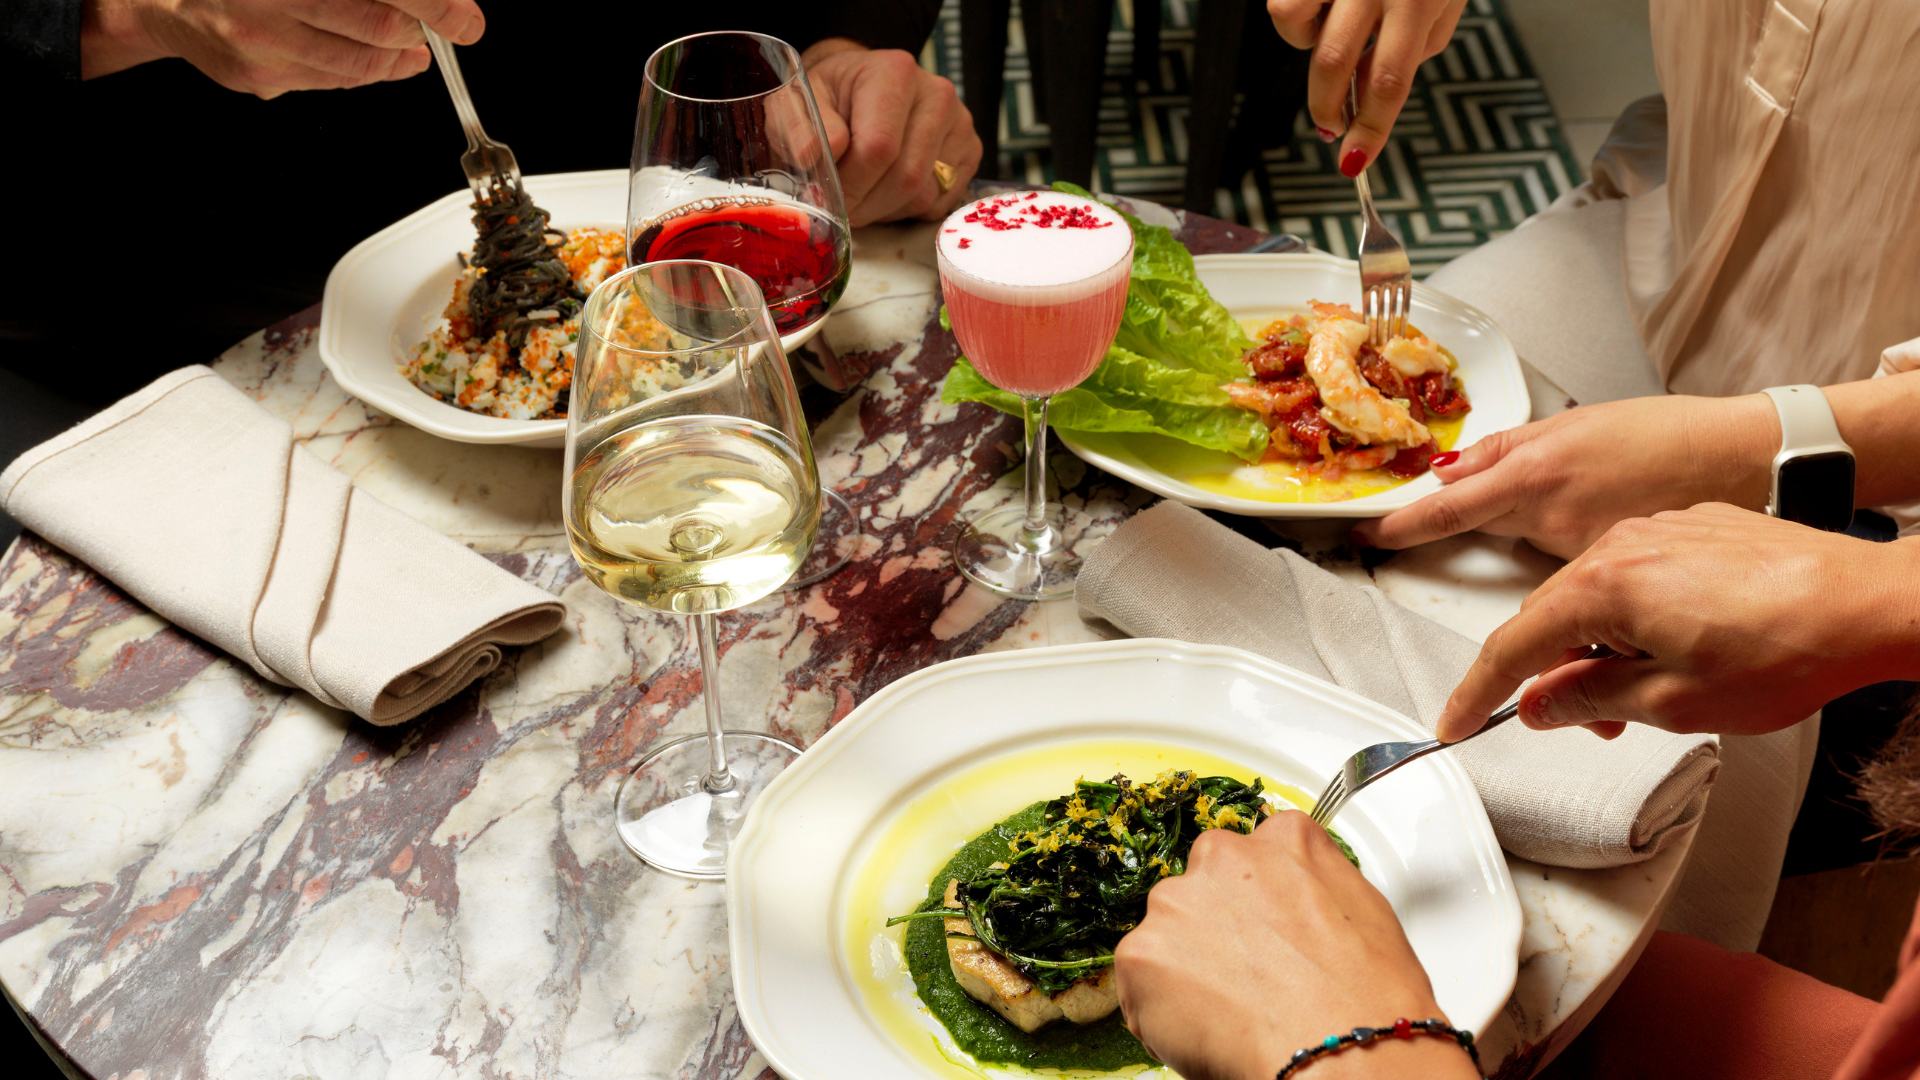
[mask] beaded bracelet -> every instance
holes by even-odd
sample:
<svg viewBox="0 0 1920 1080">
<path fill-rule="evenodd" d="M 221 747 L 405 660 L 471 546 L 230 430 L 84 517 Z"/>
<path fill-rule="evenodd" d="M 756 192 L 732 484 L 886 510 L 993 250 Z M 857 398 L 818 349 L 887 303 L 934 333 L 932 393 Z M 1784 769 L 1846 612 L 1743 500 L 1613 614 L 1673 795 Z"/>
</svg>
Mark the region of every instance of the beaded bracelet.
<svg viewBox="0 0 1920 1080">
<path fill-rule="evenodd" d="M 1357 1027 L 1346 1033 L 1327 1036 L 1322 1042 L 1296 1051 L 1276 1075 L 1275 1080 L 1284 1080 L 1322 1056 L 1387 1038 L 1409 1039 L 1418 1034 L 1448 1039 L 1457 1043 L 1469 1056 L 1476 1070 L 1481 1066 L 1473 1034 L 1467 1030 L 1455 1028 L 1438 1019 L 1412 1020 L 1403 1017 L 1395 1020 L 1390 1027 Z"/>
</svg>

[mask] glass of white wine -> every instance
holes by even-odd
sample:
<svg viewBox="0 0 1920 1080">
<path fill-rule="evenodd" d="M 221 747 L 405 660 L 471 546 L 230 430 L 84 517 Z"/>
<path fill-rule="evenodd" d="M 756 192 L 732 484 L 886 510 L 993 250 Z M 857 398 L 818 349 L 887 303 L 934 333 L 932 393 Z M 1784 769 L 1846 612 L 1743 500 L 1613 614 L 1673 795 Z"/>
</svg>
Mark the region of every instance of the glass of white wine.
<svg viewBox="0 0 1920 1080">
<path fill-rule="evenodd" d="M 804 559 L 814 541 L 820 514 L 819 482 L 797 390 L 759 285 L 740 269 L 706 261 L 680 260 L 641 264 L 609 278 L 594 290 L 582 311 L 568 424 L 564 510 L 570 548 L 588 578 L 614 597 L 649 609 L 690 616 L 701 656 L 706 732 L 658 743 L 623 781 L 616 800 L 617 831 L 630 850 L 653 867 L 689 877 L 723 878 L 728 845 L 752 799 L 800 750 L 768 733 L 723 730 L 715 616 L 778 591 Z"/>
</svg>

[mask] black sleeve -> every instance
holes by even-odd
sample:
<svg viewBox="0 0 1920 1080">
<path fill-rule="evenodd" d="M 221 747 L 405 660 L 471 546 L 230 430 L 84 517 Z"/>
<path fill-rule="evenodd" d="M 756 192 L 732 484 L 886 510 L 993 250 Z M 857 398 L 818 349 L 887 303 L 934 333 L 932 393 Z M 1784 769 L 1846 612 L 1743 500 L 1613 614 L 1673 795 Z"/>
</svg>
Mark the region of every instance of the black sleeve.
<svg viewBox="0 0 1920 1080">
<path fill-rule="evenodd" d="M 930 36 L 942 5 L 941 0 L 841 0 L 830 5 L 834 15 L 827 20 L 833 29 L 820 37 L 845 36 L 873 48 L 898 48 L 917 54 Z"/>
<path fill-rule="evenodd" d="M 941 0 L 819 0 L 809 3 L 788 0 L 779 5 L 784 25 L 779 35 L 800 49 L 827 38 L 846 37 L 872 48 L 896 48 L 917 54 L 930 35 L 941 9 Z"/>
<path fill-rule="evenodd" d="M 0 23 L 0 84 L 17 88 L 45 88 L 52 84 L 77 84 L 80 76 L 80 45 L 81 0 L 8 0 L 8 14 Z"/>
</svg>

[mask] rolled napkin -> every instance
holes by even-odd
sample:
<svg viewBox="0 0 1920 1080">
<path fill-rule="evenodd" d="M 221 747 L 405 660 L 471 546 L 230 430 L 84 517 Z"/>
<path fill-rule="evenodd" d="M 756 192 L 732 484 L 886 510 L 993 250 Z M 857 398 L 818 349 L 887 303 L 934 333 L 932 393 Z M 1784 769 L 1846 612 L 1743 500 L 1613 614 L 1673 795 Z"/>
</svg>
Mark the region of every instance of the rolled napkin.
<svg viewBox="0 0 1920 1080">
<path fill-rule="evenodd" d="M 1077 589 L 1081 610 L 1132 634 L 1240 647 L 1319 677 L 1408 715 L 1429 729 L 1479 650 L 1474 642 L 1391 602 L 1373 586 L 1354 586 L 1288 550 L 1269 550 L 1181 504 L 1163 502 L 1132 518 L 1095 549 L 1082 570 Z M 1496 835 L 1508 852 L 1540 863 L 1585 868 L 1623 865 L 1652 857 L 1700 819 L 1718 762 L 1718 741 L 1710 735 L 1680 736 L 1637 724 L 1610 742 L 1575 728 L 1541 733 L 1511 722 L 1452 751 L 1479 790 Z"/>
<path fill-rule="evenodd" d="M 560 627 L 565 609 L 551 596 L 353 487 L 342 474 L 293 442 L 291 428 L 202 365 L 173 372 L 65 433 L 22 454 L 0 476 L 0 508 L 49 541 L 76 556 L 166 619 L 242 659 L 267 680 L 304 689 L 319 700 L 380 725 L 400 724 L 448 698 L 501 663 L 503 648 L 539 641 Z"/>
</svg>

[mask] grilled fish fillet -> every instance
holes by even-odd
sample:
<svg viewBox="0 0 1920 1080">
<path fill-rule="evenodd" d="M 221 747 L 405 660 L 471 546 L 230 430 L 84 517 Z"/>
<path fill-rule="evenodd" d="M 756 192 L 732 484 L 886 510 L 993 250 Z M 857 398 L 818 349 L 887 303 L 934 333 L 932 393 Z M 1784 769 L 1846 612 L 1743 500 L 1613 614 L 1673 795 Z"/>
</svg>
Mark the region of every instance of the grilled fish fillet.
<svg viewBox="0 0 1920 1080">
<path fill-rule="evenodd" d="M 971 922 L 963 916 L 943 919 L 951 968 L 958 983 L 972 997 L 990 1007 L 1022 1030 L 1030 1033 L 1049 1023 L 1063 1018 L 1079 1024 L 1093 1023 L 1109 1015 L 1118 1008 L 1117 986 L 1111 966 L 1052 995 L 1046 994 L 1012 964 L 974 938 Z M 958 908 L 957 881 L 950 881 L 945 897 L 946 906 Z"/>
</svg>

